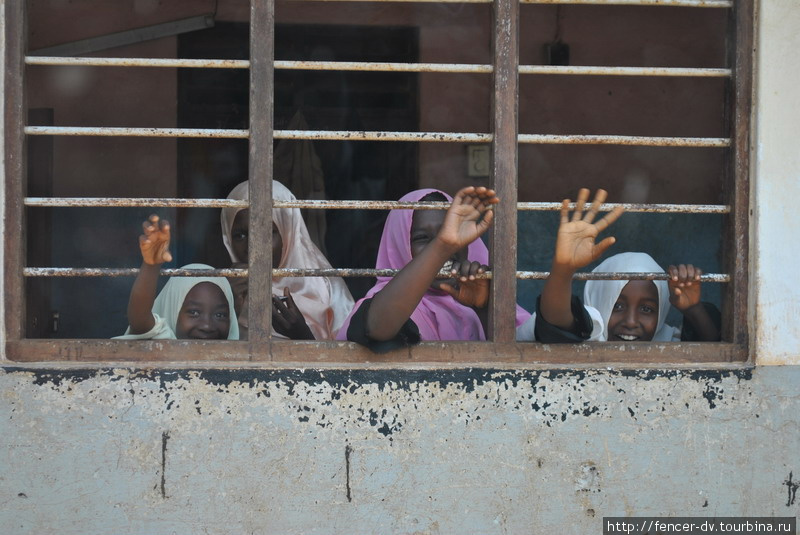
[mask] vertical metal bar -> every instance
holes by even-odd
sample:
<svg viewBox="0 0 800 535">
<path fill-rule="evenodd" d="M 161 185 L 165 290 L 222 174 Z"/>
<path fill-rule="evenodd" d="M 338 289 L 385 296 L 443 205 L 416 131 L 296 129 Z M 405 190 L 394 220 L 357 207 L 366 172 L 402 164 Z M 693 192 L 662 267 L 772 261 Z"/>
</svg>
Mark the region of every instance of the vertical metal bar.
<svg viewBox="0 0 800 535">
<path fill-rule="evenodd" d="M 733 70 L 732 93 L 729 100 L 731 137 L 729 172 L 732 186 L 728 190 L 728 202 L 732 210 L 726 230 L 728 234 L 726 242 L 729 251 L 727 268 L 733 279 L 726 289 L 725 312 L 729 319 L 722 335 L 734 343 L 748 346 L 748 258 L 749 236 L 748 231 L 750 179 L 750 161 L 753 51 L 754 39 L 754 0 L 738 0 L 731 11 L 730 18 L 731 37 L 729 41 L 730 62 Z"/>
<path fill-rule="evenodd" d="M 252 358 L 270 358 L 271 288 L 272 250 L 270 246 L 272 233 L 272 203 L 273 126 L 274 0 L 251 0 L 250 25 L 249 160 L 250 211 L 249 216 L 249 270 L 248 292 L 249 338 Z"/>
<path fill-rule="evenodd" d="M 518 34 L 519 0 L 494 0 L 494 23 L 493 56 L 494 68 L 492 102 L 492 120 L 494 137 L 492 147 L 492 168 L 493 186 L 501 201 L 496 207 L 491 241 L 492 253 L 492 269 L 494 273 L 490 303 L 489 337 L 497 344 L 513 343 L 515 339 L 515 323 L 517 243 L 517 186 L 518 164 L 518 93 L 519 39 Z"/>
<path fill-rule="evenodd" d="M 26 104 L 25 99 L 25 71 L 24 60 L 27 32 L 24 1 L 9 1 L 1 3 L 5 19 L 5 68 L 4 73 L 5 95 L 4 111 L 5 163 L 5 194 L 4 311 L 7 343 L 24 338 L 24 324 L 26 316 L 23 268 L 25 261 L 26 226 L 23 202 L 26 186 L 26 161 L 24 128 Z"/>
</svg>

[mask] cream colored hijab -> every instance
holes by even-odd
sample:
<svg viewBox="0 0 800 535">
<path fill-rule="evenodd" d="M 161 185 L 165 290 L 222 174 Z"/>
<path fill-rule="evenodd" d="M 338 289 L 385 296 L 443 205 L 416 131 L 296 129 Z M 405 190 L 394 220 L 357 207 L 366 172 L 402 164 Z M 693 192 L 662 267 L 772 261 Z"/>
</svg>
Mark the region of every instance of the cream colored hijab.
<svg viewBox="0 0 800 535">
<path fill-rule="evenodd" d="M 338 277 L 285 277 L 272 279 L 272 294 L 283 295 L 283 289 L 288 288 L 297 306 L 302 313 L 316 340 L 333 339 L 354 305 L 353 299 L 343 280 Z M 279 268 L 331 269 L 331 265 L 311 239 L 299 209 L 295 208 L 272 209 L 273 222 L 277 225 L 283 244 Z M 232 246 L 232 227 L 236 214 L 243 208 L 222 208 L 221 219 L 223 241 L 232 261 L 239 262 L 244 261 L 235 257 Z M 273 180 L 273 200 L 296 200 L 295 196 L 282 184 Z M 228 199 L 245 200 L 249 198 L 248 180 L 236 186 L 228 196 Z M 272 336 L 281 338 L 285 337 L 272 330 Z"/>
</svg>

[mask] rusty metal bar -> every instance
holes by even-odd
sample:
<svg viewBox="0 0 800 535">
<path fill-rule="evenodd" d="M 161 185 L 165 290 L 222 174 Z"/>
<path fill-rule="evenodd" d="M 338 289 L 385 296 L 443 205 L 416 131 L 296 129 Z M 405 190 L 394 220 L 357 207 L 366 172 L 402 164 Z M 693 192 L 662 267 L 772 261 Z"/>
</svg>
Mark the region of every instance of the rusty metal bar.
<svg viewBox="0 0 800 535">
<path fill-rule="evenodd" d="M 249 69 L 251 64 L 248 60 L 208 59 L 91 57 L 26 56 L 25 61 L 26 65 L 47 66 L 145 67 L 184 68 Z M 287 70 L 396 72 L 468 73 L 479 74 L 491 74 L 494 66 L 485 64 L 365 62 L 278 60 L 274 62 L 274 69 Z M 519 65 L 519 74 L 562 75 L 642 76 L 691 77 L 731 77 L 731 70 L 724 68 L 688 68 L 640 67 L 572 66 Z"/>
<path fill-rule="evenodd" d="M 531 134 L 519 134 L 518 139 L 519 143 L 536 144 L 588 145 L 616 145 L 639 146 L 676 147 L 729 147 L 730 139 L 724 138 L 663 137 L 605 135 L 553 135 Z"/>
<path fill-rule="evenodd" d="M 726 246 L 724 256 L 726 269 L 734 275 L 733 283 L 727 287 L 723 304 L 723 316 L 727 315 L 728 321 L 723 327 L 723 339 L 747 347 L 749 343 L 749 330 L 748 325 L 749 241 L 748 222 L 750 218 L 750 208 L 751 128 L 753 99 L 754 51 L 756 38 L 754 32 L 757 4 L 752 0 L 739 0 L 729 16 L 728 63 L 734 67 L 734 76 L 728 87 L 726 103 L 726 123 L 733 141 L 729 152 L 725 193 L 726 201 L 734 207 L 726 225 L 723 242 Z"/>
<path fill-rule="evenodd" d="M 113 67 L 151 67 L 174 68 L 212 68 L 235 69 L 246 69 L 250 67 L 250 60 L 206 59 L 153 58 L 87 57 L 29 56 L 28 56 L 24 60 L 27 65 L 52 66 L 90 66 Z"/>
<path fill-rule="evenodd" d="M 492 134 L 484 133 L 423 132 L 373 131 L 337 131 L 315 130 L 275 130 L 274 135 L 275 139 L 308 140 L 343 140 L 366 141 L 403 141 L 418 142 L 422 141 L 439 142 L 484 143 L 492 142 Z"/>
<path fill-rule="evenodd" d="M 249 325 L 248 340 L 250 344 L 252 358 L 263 361 L 271 359 L 271 316 L 272 306 L 268 306 L 272 292 L 272 249 L 271 245 L 273 223 L 272 212 L 273 145 L 274 127 L 273 123 L 274 97 L 274 29 L 275 25 L 274 0 L 252 0 L 250 4 L 250 41 L 249 114 L 250 136 L 248 148 L 248 172 L 250 211 L 249 209 L 248 260 L 252 270 L 248 283 L 248 307 Z"/>
<path fill-rule="evenodd" d="M 573 274 L 573 280 L 583 281 L 594 280 L 669 280 L 669 275 L 666 273 L 659 273 L 655 272 L 645 273 L 607 272 L 581 272 Z M 549 277 L 549 272 L 543 271 L 517 271 L 517 278 L 523 280 L 545 280 Z M 730 274 L 718 274 L 712 273 L 701 275 L 701 282 L 725 283 L 730 282 L 731 278 Z"/>
<path fill-rule="evenodd" d="M 66 127 L 44 126 L 26 126 L 24 130 L 27 135 L 83 136 L 162 137 L 185 138 L 249 138 L 249 130 L 225 129 L 197 129 L 175 128 L 137 128 L 115 127 Z"/>
<path fill-rule="evenodd" d="M 250 206 L 250 202 L 246 200 L 214 199 L 156 198 L 55 198 L 29 197 L 24 200 L 25 206 L 38 207 L 166 207 L 189 208 L 216 208 L 233 207 L 246 208 Z M 356 209 L 379 210 L 405 209 L 424 210 L 447 210 L 451 205 L 447 202 L 414 202 L 355 200 L 302 200 L 286 201 L 275 200 L 271 203 L 274 208 L 331 209 Z M 608 211 L 621 206 L 626 212 L 637 213 L 680 213 L 703 214 L 730 214 L 731 208 L 727 205 L 652 204 L 626 203 L 605 203 L 602 211 Z M 558 211 L 562 207 L 560 202 L 518 202 L 516 211 Z M 570 203 L 570 208 L 574 210 L 574 203 Z"/>
<path fill-rule="evenodd" d="M 397 141 L 426 142 L 491 143 L 494 135 L 487 133 L 417 132 L 380 131 L 336 131 L 314 130 L 274 130 L 274 139 L 309 140 Z M 225 129 L 140 128 L 110 127 L 75 127 L 25 126 L 25 133 L 29 135 L 88 136 L 166 137 L 189 138 L 249 138 L 249 130 Z M 725 138 L 658 137 L 640 136 L 596 135 L 560 135 L 518 134 L 518 142 L 530 144 L 571 144 L 688 147 L 728 147 L 731 139 Z"/>
<path fill-rule="evenodd" d="M 27 188 L 27 160 L 25 138 L 22 127 L 25 123 L 27 106 L 25 90 L 26 71 L 23 64 L 27 37 L 26 2 L 0 2 L 0 14 L 4 19 L 4 54 L 4 125 L 3 132 L 4 154 L 4 201 L 5 237 L 3 263 L 3 299 L 2 308 L 5 326 L 5 339 L 11 342 L 19 340 L 25 335 L 25 326 L 27 314 L 24 294 L 25 284 L 22 272 L 26 256 L 26 226 L 25 211 L 21 201 Z"/>
<path fill-rule="evenodd" d="M 591 66 L 558 66 L 536 65 L 520 65 L 519 74 L 564 75 L 588 75 L 611 76 L 646 76 L 669 77 L 731 77 L 731 70 L 724 68 L 675 68 L 653 67 L 613 67 Z"/>
<path fill-rule="evenodd" d="M 731 211 L 731 207 L 727 205 L 700 205 L 678 204 L 654 204 L 632 203 L 604 203 L 601 211 L 610 211 L 617 207 L 622 207 L 626 212 L 637 213 L 676 213 L 699 214 L 726 214 Z M 562 203 L 547 202 L 522 202 L 517 204 L 517 211 L 559 211 Z M 570 209 L 574 209 L 576 203 L 570 203 Z"/>
<path fill-rule="evenodd" d="M 454 3 L 492 3 L 494 0 L 315 0 L 313 1 L 330 2 L 366 2 L 389 3 L 439 3 L 443 4 Z M 294 1 L 308 1 L 306 0 L 291 0 Z"/>
<path fill-rule="evenodd" d="M 166 207 L 189 208 L 225 208 L 229 207 L 246 208 L 250 205 L 248 200 L 214 199 L 157 198 L 57 198 L 27 197 L 24 201 L 25 206 L 38 207 Z"/>
<path fill-rule="evenodd" d="M 27 267 L 22 270 L 25 277 L 120 277 L 136 276 L 139 272 L 139 268 L 74 268 L 52 267 Z M 245 277 L 249 274 L 247 269 L 163 269 L 159 272 L 164 276 L 187 277 Z"/>
<path fill-rule="evenodd" d="M 271 277 L 394 277 L 400 270 L 389 269 L 341 268 L 311 269 L 291 268 L 271 269 Z M 138 274 L 139 268 L 70 268 L 48 267 L 28 267 L 23 270 L 24 277 L 132 277 Z M 573 280 L 669 280 L 669 274 L 653 272 L 645 273 L 610 272 L 581 272 L 574 275 Z M 161 276 L 186 277 L 226 277 L 245 278 L 249 276 L 249 269 L 161 269 Z M 515 271 L 515 278 L 522 280 L 546 280 L 550 273 L 545 271 Z M 731 275 L 710 273 L 701 275 L 701 282 L 727 283 L 731 281 Z M 440 271 L 435 278 L 446 279 L 454 277 L 449 271 Z M 493 272 L 489 271 L 483 274 L 476 275 L 476 279 L 493 279 Z"/>
<path fill-rule="evenodd" d="M 446 73 L 477 73 L 481 74 L 493 72 L 493 66 L 482 64 L 403 63 L 395 62 L 353 62 L 331 61 L 297 61 L 279 60 L 274 62 L 276 69 L 297 70 L 334 71 L 359 71 L 382 72 L 423 72 Z"/>
<path fill-rule="evenodd" d="M 523 4 L 552 4 L 575 5 L 615 5 L 640 6 L 688 7 L 705 8 L 728 8 L 733 7 L 733 0 L 519 0 Z"/>
<path fill-rule="evenodd" d="M 592 5 L 619 5 L 642 6 L 663 6 L 709 8 L 728 8 L 733 6 L 732 0 L 518 0 L 522 4 L 560 4 L 571 5 L 585 4 Z M 494 0 L 377 0 L 384 2 L 413 3 L 492 3 Z M 319 1 L 336 2 L 337 1 L 374 2 L 375 0 L 316 0 Z"/>
<path fill-rule="evenodd" d="M 489 231 L 491 247 L 491 266 L 499 276 L 495 278 L 490 296 L 487 339 L 501 345 L 515 343 L 515 310 L 507 304 L 516 302 L 517 282 L 514 275 L 517 265 L 517 214 L 515 209 L 518 193 L 517 181 L 519 164 L 518 148 L 519 54 L 519 0 L 495 0 L 493 7 L 492 34 L 492 56 L 495 69 L 492 80 L 490 119 L 494 137 L 491 147 L 491 185 L 504 202 L 494 207 L 494 223 Z"/>
</svg>

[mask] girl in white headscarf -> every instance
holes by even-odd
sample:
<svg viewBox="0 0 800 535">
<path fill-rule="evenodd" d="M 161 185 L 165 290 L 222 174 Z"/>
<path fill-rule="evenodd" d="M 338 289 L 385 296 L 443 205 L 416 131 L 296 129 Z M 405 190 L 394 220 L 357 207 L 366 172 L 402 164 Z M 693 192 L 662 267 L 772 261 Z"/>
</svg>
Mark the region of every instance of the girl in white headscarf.
<svg viewBox="0 0 800 535">
<path fill-rule="evenodd" d="M 174 277 L 169 280 L 156 298 L 155 293 L 162 263 L 171 261 L 172 257 L 168 250 L 170 237 L 169 223 L 153 214 L 143 225 L 144 234 L 139 239 L 143 262 L 132 289 L 128 307 L 129 327 L 120 339 L 239 339 L 239 330 L 234 308 L 233 294 L 227 279 L 220 277 Z M 183 269 L 213 269 L 205 264 L 188 264 Z"/>
<path fill-rule="evenodd" d="M 279 338 L 302 339 L 334 339 L 353 306 L 353 299 L 343 280 L 338 277 L 283 277 L 272 279 L 272 336 Z M 272 209 L 273 220 L 272 247 L 273 268 L 331 269 L 331 265 L 311 239 L 299 209 L 295 208 Z M 248 239 L 249 217 L 248 209 L 234 208 L 223 208 L 221 215 L 223 241 L 235 267 L 245 267 L 248 259 Z M 248 327 L 246 290 L 246 280 L 241 278 L 239 283 L 233 282 L 239 314 L 240 329 L 246 333 Z M 273 180 L 273 200 L 296 200 L 295 196 L 282 184 Z M 246 181 L 236 186 L 227 197 L 231 199 L 244 200 L 249 198 L 248 185 Z"/>
<path fill-rule="evenodd" d="M 635 280 L 587 281 L 584 293 L 584 306 L 571 293 L 572 277 L 577 270 L 595 260 L 616 241 L 612 236 L 595 245 L 595 238 L 619 217 L 622 211 L 619 207 L 597 222 L 593 222 L 606 197 L 606 191 L 598 190 L 594 201 L 584 215 L 583 211 L 590 194 L 587 189 L 581 189 L 570 221 L 568 198 L 562 202 L 561 217 L 552 268 L 537 304 L 535 335 L 537 340 L 549 343 L 591 341 L 715 341 L 720 339 L 719 326 L 719 313 L 713 305 L 701 302 L 701 270 L 689 264 L 669 267 L 669 281 Z M 631 252 L 610 257 L 595 268 L 595 272 L 665 273 L 663 269 L 647 254 Z M 671 304 L 684 315 L 683 329 L 665 324 Z"/>
</svg>

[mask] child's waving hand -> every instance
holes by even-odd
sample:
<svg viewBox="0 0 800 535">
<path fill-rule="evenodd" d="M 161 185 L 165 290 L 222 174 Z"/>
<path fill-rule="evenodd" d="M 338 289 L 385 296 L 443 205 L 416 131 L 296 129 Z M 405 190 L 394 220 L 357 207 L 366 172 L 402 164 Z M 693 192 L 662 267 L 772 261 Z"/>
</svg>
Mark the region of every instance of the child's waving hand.
<svg viewBox="0 0 800 535">
<path fill-rule="evenodd" d="M 491 225 L 493 217 L 492 205 L 497 204 L 499 200 L 494 190 L 483 187 L 470 187 L 459 190 L 446 214 L 445 220 L 438 234 L 438 239 L 446 245 L 456 250 L 466 247 L 485 232 Z"/>
<path fill-rule="evenodd" d="M 601 256 L 615 241 L 614 237 L 609 237 L 596 244 L 595 239 L 598 235 L 615 221 L 624 211 L 621 207 L 617 207 L 597 222 L 593 222 L 607 196 L 607 192 L 602 189 L 597 190 L 594 200 L 585 215 L 584 208 L 590 194 L 589 189 L 583 188 L 579 192 L 574 211 L 570 221 L 569 212 L 570 199 L 566 199 L 562 202 L 561 213 L 561 220 L 557 236 L 555 255 L 553 261 L 554 267 L 568 268 L 574 271 L 587 265 Z"/>
<path fill-rule="evenodd" d="M 702 274 L 702 270 L 690 264 L 681 264 L 677 266 L 669 265 L 668 272 L 670 277 L 668 281 L 669 291 L 670 295 L 669 299 L 671 304 L 676 308 L 682 312 L 701 302 L 701 285 L 700 278 Z"/>
<path fill-rule="evenodd" d="M 172 257 L 169 251 L 170 235 L 170 227 L 168 221 L 159 219 L 158 215 L 152 214 L 142 225 L 144 234 L 139 236 L 139 244 L 144 263 L 150 265 L 159 265 L 165 262 L 170 262 Z"/>
<path fill-rule="evenodd" d="M 596 244 L 595 240 L 597 236 L 617 219 L 623 212 L 622 207 L 617 207 L 597 222 L 593 222 L 607 196 L 607 191 L 598 189 L 594 200 L 584 216 L 585 206 L 590 194 L 589 189 L 583 188 L 579 192 L 574 211 L 571 220 L 569 214 L 570 199 L 566 199 L 562 202 L 560 223 L 557 235 L 555 251 L 551 270 L 542 292 L 540 313 L 546 321 L 562 329 L 569 330 L 574 329 L 574 320 L 571 309 L 571 295 L 572 277 L 577 270 L 587 265 L 597 258 L 616 241 L 613 237 L 609 237 Z"/>
<path fill-rule="evenodd" d="M 439 283 L 438 288 L 450 295 L 460 303 L 466 306 L 470 306 L 474 308 L 482 308 L 486 306 L 489 296 L 490 287 L 488 279 L 484 279 L 476 278 L 476 276 L 484 273 L 488 270 L 488 266 L 479 263 L 475 261 L 471 262 L 467 260 L 462 262 L 455 262 L 450 271 L 455 279 L 448 279 Z"/>
</svg>

